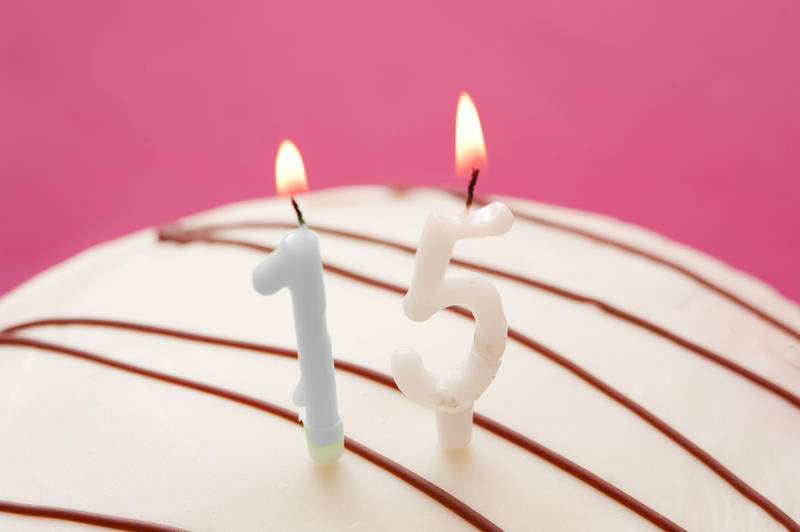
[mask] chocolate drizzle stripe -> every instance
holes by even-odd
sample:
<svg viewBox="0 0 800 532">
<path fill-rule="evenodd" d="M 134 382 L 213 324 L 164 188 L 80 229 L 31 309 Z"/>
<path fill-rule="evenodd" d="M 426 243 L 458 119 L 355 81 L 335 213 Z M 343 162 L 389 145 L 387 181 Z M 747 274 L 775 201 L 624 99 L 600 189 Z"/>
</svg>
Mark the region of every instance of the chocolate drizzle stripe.
<svg viewBox="0 0 800 532">
<path fill-rule="evenodd" d="M 112 529 L 139 532 L 178 532 L 184 530 L 179 528 L 137 520 L 88 512 L 79 510 L 56 507 L 26 504 L 0 500 L 0 512 L 36 517 L 55 519 L 75 522 Z"/>
<path fill-rule="evenodd" d="M 24 346 L 63 354 L 183 387 L 230 400 L 285 419 L 300 426 L 297 413 L 277 405 L 230 390 L 133 365 L 64 346 L 16 336 L 5 333 L 0 335 L 0 344 Z M 480 530 L 498 531 L 502 529 L 468 505 L 431 482 L 374 450 L 346 436 L 345 448 L 383 469 L 432 498 Z"/>
<path fill-rule="evenodd" d="M 632 412 L 691 454 L 744 496 L 759 506 L 777 521 L 783 525 L 789 530 L 800 531 L 800 525 L 784 512 L 775 504 L 737 476 L 711 455 L 667 423 L 639 404 L 570 360 L 538 342 L 516 331 L 509 329 L 509 337 L 538 352 L 565 368 L 583 380 Z"/>
<path fill-rule="evenodd" d="M 756 504 L 776 520 L 790 530 L 800 531 L 800 525 L 773 503 L 733 473 L 712 456 L 665 422 L 628 397 L 572 361 L 517 331 L 509 327 L 508 336 L 523 345 L 551 360 L 630 411 L 683 448 L 744 496 Z M 232 239 L 217 238 L 205 233 L 185 234 L 179 239 L 175 239 L 161 231 L 159 238 L 184 243 L 194 241 L 235 246 L 269 253 L 275 248 L 250 242 Z M 402 295 L 406 294 L 407 288 L 369 277 L 341 267 L 324 263 L 325 270 L 362 283 Z M 466 308 L 449 306 L 448 310 L 472 319 L 472 315 Z"/>
<path fill-rule="evenodd" d="M 476 412 L 473 419 L 475 424 L 491 432 L 501 438 L 541 458 L 570 475 L 586 483 L 664 530 L 674 531 L 683 529 L 669 519 L 595 474 L 557 453 L 514 430 L 486 416 Z M 291 358 L 296 358 L 298 353 L 283 348 L 215 337 L 142 324 L 112 320 L 83 318 L 52 318 L 23 323 L 6 329 L 2 332 L 9 333 L 42 326 L 96 326 L 134 331 L 235 348 Z M 350 362 L 335 359 L 334 364 L 337 369 L 371 380 L 399 392 L 393 379 L 390 375 Z"/>
<path fill-rule="evenodd" d="M 603 244 L 646 259 L 664 266 L 689 278 L 740 307 L 767 323 L 800 341 L 800 331 L 743 299 L 739 296 L 703 276 L 676 262 L 638 247 L 582 228 L 512 209 L 514 216 L 532 223 L 538 224 L 553 229 L 565 232 Z M 474 203 L 482 205 L 488 204 L 485 198 L 476 198 Z M 442 189 L 453 195 L 462 198 L 463 194 L 452 190 Z"/>
<path fill-rule="evenodd" d="M 774 394 L 800 409 L 800 397 L 778 384 L 725 357 L 676 334 L 652 322 L 593 297 L 577 293 L 539 280 L 471 262 L 453 258 L 450 263 L 510 280 L 576 302 L 593 306 L 604 313 L 643 329 L 731 371 L 769 392 Z M 321 233 L 370 243 L 402 251 L 411 254 L 417 253 L 415 248 L 401 243 L 344 230 L 315 225 L 313 229 Z M 211 225 L 188 231 L 189 235 L 196 239 L 210 236 L 213 231 L 228 229 L 255 228 L 285 228 L 290 229 L 297 226 L 283 222 L 241 222 L 235 223 Z M 184 238 L 175 227 L 165 230 L 162 240 L 172 240 Z"/>
</svg>

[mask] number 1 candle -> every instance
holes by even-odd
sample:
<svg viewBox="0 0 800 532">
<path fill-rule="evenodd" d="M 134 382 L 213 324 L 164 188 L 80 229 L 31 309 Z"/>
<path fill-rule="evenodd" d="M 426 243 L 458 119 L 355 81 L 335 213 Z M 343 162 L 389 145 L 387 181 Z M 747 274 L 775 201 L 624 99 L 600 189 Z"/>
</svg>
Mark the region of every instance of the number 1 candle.
<svg viewBox="0 0 800 532">
<path fill-rule="evenodd" d="M 289 195 L 297 215 L 299 227 L 285 235 L 280 244 L 253 272 L 253 286 L 259 294 L 271 295 L 286 286 L 291 292 L 301 378 L 293 394 L 293 403 L 306 409 L 301 419 L 305 429 L 310 457 L 319 462 L 333 462 L 342 454 L 344 442 L 342 417 L 338 409 L 332 350 L 325 317 L 326 305 L 322 266 L 317 235 L 306 226 L 293 194 L 307 190 L 305 171 L 299 151 L 291 141 L 285 140 L 278 149 L 275 168 L 277 189 L 280 195 Z"/>
<path fill-rule="evenodd" d="M 445 275 L 456 240 L 504 234 L 509 230 L 514 216 L 505 204 L 497 201 L 477 210 L 471 210 L 473 192 L 480 168 L 486 164 L 486 154 L 479 119 L 474 105 L 466 93 L 462 93 L 458 107 L 456 126 L 456 166 L 459 174 L 471 175 L 465 212 L 451 214 L 432 212 L 426 221 L 415 258 L 412 281 L 403 301 L 404 312 L 412 320 L 425 321 L 443 308 L 454 305 L 463 305 L 473 312 L 475 320 L 474 342 L 466 361 L 445 373 L 436 374 L 425 369 L 420 356 L 411 347 L 396 350 L 392 359 L 392 373 L 399 388 L 407 397 L 436 411 L 439 441 L 446 448 L 465 447 L 471 440 L 473 417 L 473 403 L 489 386 L 497 373 L 507 340 L 507 324 L 499 293 L 484 277 L 469 273 Z"/>
</svg>

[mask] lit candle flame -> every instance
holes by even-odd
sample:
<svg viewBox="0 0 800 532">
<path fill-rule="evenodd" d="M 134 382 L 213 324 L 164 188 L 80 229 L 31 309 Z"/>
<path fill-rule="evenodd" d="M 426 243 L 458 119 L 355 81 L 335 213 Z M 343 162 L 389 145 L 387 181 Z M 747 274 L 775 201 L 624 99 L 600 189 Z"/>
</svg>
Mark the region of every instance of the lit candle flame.
<svg viewBox="0 0 800 532">
<path fill-rule="evenodd" d="M 476 107 L 467 92 L 462 92 L 459 98 L 457 111 L 455 147 L 456 157 L 456 171 L 459 176 L 469 176 L 474 169 L 481 169 L 486 167 L 487 159 L 482 130 Z"/>
<path fill-rule="evenodd" d="M 304 165 L 300 152 L 294 143 L 286 138 L 280 145 L 276 156 L 275 169 L 276 188 L 279 195 L 285 196 L 307 191 L 308 187 Z"/>
</svg>

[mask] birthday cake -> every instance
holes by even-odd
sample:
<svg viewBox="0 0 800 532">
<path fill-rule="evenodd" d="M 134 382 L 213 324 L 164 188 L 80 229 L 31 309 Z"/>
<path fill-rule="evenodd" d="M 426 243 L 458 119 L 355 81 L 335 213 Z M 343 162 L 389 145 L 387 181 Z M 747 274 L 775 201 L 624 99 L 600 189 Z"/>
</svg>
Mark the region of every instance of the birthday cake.
<svg viewBox="0 0 800 532">
<path fill-rule="evenodd" d="M 0 530 L 75 530 L 91 525 L 138 530 L 453 530 L 477 528 L 519 530 L 797 530 L 800 512 L 800 308 L 760 282 L 709 257 L 647 231 L 606 217 L 503 197 L 516 216 L 512 229 L 503 236 L 457 242 L 451 268 L 478 271 L 490 280 L 501 294 L 509 326 L 508 344 L 495 380 L 475 404 L 473 440 L 465 450 L 447 451 L 438 444 L 434 413 L 402 396 L 391 377 L 392 352 L 406 344 L 420 350 L 432 370 L 444 370 L 464 359 L 472 341 L 473 324 L 468 316 L 446 310 L 419 324 L 408 319 L 401 309 L 423 223 L 430 210 L 463 210 L 463 198 L 440 190 L 352 187 L 307 194 L 301 199 L 306 220 L 319 236 L 327 295 L 327 317 L 336 365 L 336 382 L 346 438 L 344 455 L 332 465 L 311 462 L 291 394 L 299 378 L 290 296 L 285 290 L 266 298 L 254 292 L 252 270 L 296 223 L 286 199 L 255 200 L 217 208 L 160 229 L 150 229 L 95 247 L 34 278 L 0 300 Z"/>
</svg>

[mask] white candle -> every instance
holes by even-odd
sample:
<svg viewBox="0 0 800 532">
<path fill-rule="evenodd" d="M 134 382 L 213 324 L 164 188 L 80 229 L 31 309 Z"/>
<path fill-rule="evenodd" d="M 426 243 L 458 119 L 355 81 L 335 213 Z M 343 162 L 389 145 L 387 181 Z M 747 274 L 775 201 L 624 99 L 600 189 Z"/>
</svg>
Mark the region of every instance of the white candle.
<svg viewBox="0 0 800 532">
<path fill-rule="evenodd" d="M 454 305 L 466 306 L 475 317 L 474 341 L 467 359 L 446 373 L 436 374 L 426 370 L 418 353 L 409 347 L 396 350 L 392 359 L 392 371 L 397 385 L 407 397 L 436 411 L 439 440 L 447 448 L 465 447 L 471 440 L 474 402 L 489 386 L 497 373 L 506 344 L 507 323 L 498 291 L 484 277 L 470 273 L 445 274 L 455 242 L 460 239 L 499 235 L 509 231 L 514 217 L 506 204 L 495 202 L 475 211 L 467 210 L 459 214 L 432 213 L 426 221 L 416 255 L 410 287 L 403 301 L 404 312 L 411 320 L 424 321 L 443 308 Z M 462 174 L 465 169 L 473 171 L 472 187 L 477 179 L 478 167 L 485 164 L 486 156 L 477 112 L 468 96 L 464 93 L 459 103 L 456 139 L 457 170 Z"/>
<path fill-rule="evenodd" d="M 295 405 L 306 408 L 301 418 L 305 429 L 310 457 L 319 462 L 332 462 L 342 454 L 344 446 L 343 420 L 338 408 L 332 351 L 325 318 L 326 304 L 321 257 L 317 235 L 301 222 L 299 228 L 285 235 L 280 244 L 253 272 L 253 286 L 259 294 L 271 295 L 286 286 L 291 292 L 301 377 L 293 395 Z M 288 141 L 284 141 L 279 150 L 276 162 L 276 179 L 280 194 L 291 194 L 305 188 L 305 173 L 299 151 Z M 302 174 L 302 180 L 298 180 L 298 174 Z"/>
<path fill-rule="evenodd" d="M 413 276 L 410 287 L 403 301 L 404 312 L 412 320 L 425 321 L 438 311 L 452 305 L 462 305 L 471 310 L 475 318 L 474 341 L 466 361 L 445 373 L 435 374 L 425 369 L 418 353 L 409 347 L 396 350 L 392 359 L 392 371 L 397 385 L 407 397 L 436 411 L 440 444 L 449 448 L 459 448 L 467 445 L 471 441 L 473 403 L 486 389 L 495 377 L 506 345 L 507 324 L 500 297 L 495 287 L 480 275 L 469 273 L 456 273 L 445 276 L 455 242 L 460 239 L 503 234 L 511 227 L 513 216 L 507 206 L 498 201 L 477 210 L 458 214 L 432 213 L 426 221 L 415 259 Z"/>
</svg>

